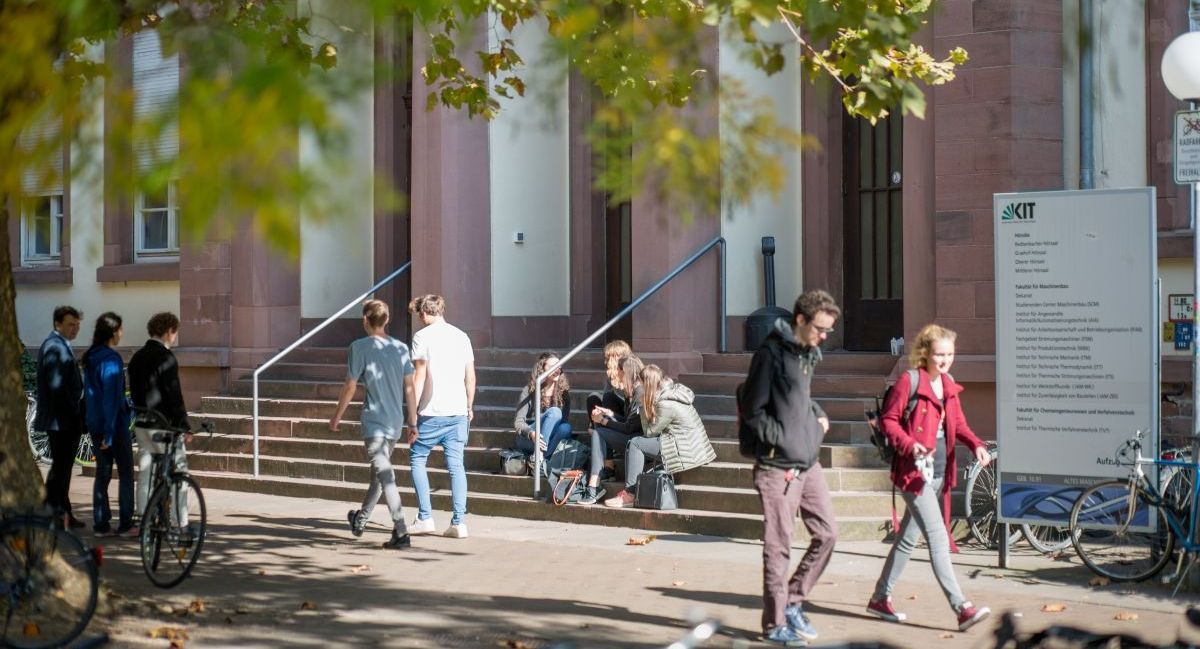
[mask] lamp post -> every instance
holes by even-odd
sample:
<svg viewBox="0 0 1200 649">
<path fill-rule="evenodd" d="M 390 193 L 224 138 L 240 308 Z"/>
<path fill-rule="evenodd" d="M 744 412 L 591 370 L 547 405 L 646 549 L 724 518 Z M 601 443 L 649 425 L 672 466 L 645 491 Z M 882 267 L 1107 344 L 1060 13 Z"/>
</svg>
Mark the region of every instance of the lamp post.
<svg viewBox="0 0 1200 649">
<path fill-rule="evenodd" d="M 1161 65 L 1162 78 L 1169 91 L 1179 100 L 1188 102 L 1194 112 L 1200 104 L 1200 0 L 1191 0 L 1189 16 L 1190 31 L 1177 37 L 1165 50 Z M 1200 233 L 1197 226 L 1197 210 L 1200 203 L 1200 178 L 1190 184 L 1190 225 L 1193 233 L 1194 247 L 1193 331 L 1192 432 L 1192 461 L 1200 460 L 1200 340 L 1196 339 L 1195 333 L 1200 330 L 1200 309 L 1196 299 L 1200 294 Z M 1197 514 L 1198 498 L 1192 497 L 1192 521 L 1193 533 L 1200 533 L 1200 518 Z"/>
</svg>

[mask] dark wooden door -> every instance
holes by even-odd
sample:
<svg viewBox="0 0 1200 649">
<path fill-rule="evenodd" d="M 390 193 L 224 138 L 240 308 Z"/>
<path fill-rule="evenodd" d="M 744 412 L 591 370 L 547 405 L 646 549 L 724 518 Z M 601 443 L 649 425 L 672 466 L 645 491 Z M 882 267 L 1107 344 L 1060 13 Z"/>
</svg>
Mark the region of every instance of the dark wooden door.
<svg viewBox="0 0 1200 649">
<path fill-rule="evenodd" d="M 888 351 L 890 339 L 903 334 L 902 116 L 896 115 L 878 121 L 874 126 L 869 121 L 847 117 L 844 121 L 844 216 L 845 276 L 844 312 L 845 349 L 859 351 Z"/>
<path fill-rule="evenodd" d="M 606 319 L 611 318 L 632 301 L 631 250 L 632 211 L 630 201 L 618 203 L 608 203 L 605 210 L 606 222 Z M 632 316 L 626 316 L 606 332 L 604 339 L 609 341 L 621 339 L 632 343 Z"/>
</svg>

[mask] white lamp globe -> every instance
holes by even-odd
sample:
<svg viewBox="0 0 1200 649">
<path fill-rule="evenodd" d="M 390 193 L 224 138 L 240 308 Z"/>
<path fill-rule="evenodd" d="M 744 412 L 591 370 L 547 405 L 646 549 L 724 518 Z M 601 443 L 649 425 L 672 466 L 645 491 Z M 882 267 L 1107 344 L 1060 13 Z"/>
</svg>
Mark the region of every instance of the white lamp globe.
<svg viewBox="0 0 1200 649">
<path fill-rule="evenodd" d="M 1165 51 L 1161 62 L 1161 73 L 1165 84 L 1169 91 L 1178 99 L 1186 101 L 1191 100 L 1200 100 L 1200 32 L 1190 32 L 1181 35 L 1172 41 Z"/>
</svg>

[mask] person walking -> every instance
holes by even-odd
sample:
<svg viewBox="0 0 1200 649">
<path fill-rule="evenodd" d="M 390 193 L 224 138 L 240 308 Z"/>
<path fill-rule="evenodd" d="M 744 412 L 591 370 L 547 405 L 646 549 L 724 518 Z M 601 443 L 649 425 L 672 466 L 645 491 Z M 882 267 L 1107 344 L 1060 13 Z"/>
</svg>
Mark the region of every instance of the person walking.
<svg viewBox="0 0 1200 649">
<path fill-rule="evenodd" d="M 152 316 L 147 323 L 148 340 L 131 358 L 127 368 L 130 398 L 135 407 L 153 410 L 161 415 L 170 426 L 191 431 L 179 376 L 178 362 L 171 349 L 177 344 L 180 324 L 179 318 L 171 312 L 162 312 Z M 149 499 L 153 453 L 165 451 L 163 442 L 153 440 L 153 430 L 159 427 L 159 422 L 151 417 L 144 420 L 135 417 L 133 432 L 139 444 L 135 462 L 137 468 L 136 511 L 143 516 Z M 190 440 L 190 432 L 177 447 L 171 460 L 177 471 L 187 472 L 186 445 Z"/>
<path fill-rule="evenodd" d="M 418 428 L 408 430 L 407 440 L 410 445 L 410 463 L 414 487 L 418 501 L 418 515 L 408 527 L 409 534 L 428 534 L 435 532 L 427 467 L 428 458 L 436 445 L 443 448 L 451 481 L 452 503 L 452 519 L 443 536 L 466 539 L 468 531 L 465 521 L 468 488 L 464 462 L 464 452 L 473 415 L 473 406 L 476 384 L 473 349 L 469 337 L 444 319 L 445 301 L 442 296 L 430 294 L 413 299 L 409 305 L 410 312 L 418 316 L 424 327 L 413 336 L 412 354 L 415 371 L 413 379 L 418 405 Z"/>
<path fill-rule="evenodd" d="M 46 433 L 49 441 L 52 463 L 45 482 L 46 494 L 45 503 L 72 528 L 80 528 L 85 525 L 74 516 L 69 498 L 70 481 L 83 429 L 83 382 L 71 342 L 78 336 L 83 313 L 71 306 L 65 305 L 55 308 L 52 318 L 53 329 L 39 348 L 37 360 L 36 383 L 36 408 L 33 426 L 35 430 Z"/>
<path fill-rule="evenodd" d="M 367 335 L 353 342 L 348 349 L 348 370 L 335 413 L 328 426 L 335 433 L 359 382 L 363 383 L 366 394 L 360 418 L 362 435 L 371 469 L 370 483 L 360 509 L 349 511 L 347 515 L 350 531 L 356 538 L 361 536 L 374 508 L 381 496 L 385 498 L 392 521 L 391 538 L 382 544 L 385 549 L 404 549 L 411 546 L 391 458 L 394 447 L 404 429 L 414 430 L 416 426 L 416 401 L 413 380 L 414 368 L 407 345 L 385 333 L 391 316 L 387 304 L 380 300 L 368 300 L 362 307 L 363 326 Z M 406 403 L 408 418 L 404 417 Z"/>
<path fill-rule="evenodd" d="M 119 524 L 114 533 L 119 536 L 137 536 L 138 530 L 133 524 L 134 497 L 131 422 L 131 410 L 125 393 L 126 385 L 123 360 L 115 348 L 120 342 L 123 333 L 121 317 L 113 312 L 106 312 L 97 318 L 92 344 L 84 357 L 84 378 L 87 425 L 96 449 L 96 462 L 93 495 L 93 529 L 98 534 L 108 534 L 112 532 L 110 521 L 112 516 L 108 493 L 114 462 L 117 468 L 119 483 Z"/>
<path fill-rule="evenodd" d="M 987 447 L 968 426 L 959 396 L 963 389 L 948 373 L 955 359 L 955 332 L 935 324 L 928 324 L 917 334 L 910 355 L 909 364 L 917 370 L 916 404 L 906 420 L 905 413 L 911 388 L 910 372 L 903 373 L 889 394 L 880 417 L 882 430 L 896 451 L 891 474 L 893 483 L 901 492 L 906 505 L 906 511 L 867 608 L 868 612 L 888 621 L 903 622 L 907 616 L 894 610 L 891 594 L 921 535 L 926 539 L 934 574 L 957 618 L 957 628 L 963 632 L 989 616 L 990 608 L 975 606 L 964 597 L 952 567 L 948 532 L 951 490 L 957 477 L 954 443 L 959 440 L 970 449 L 981 466 L 986 466 L 991 459 Z"/>
<path fill-rule="evenodd" d="M 838 534 L 832 501 L 819 461 L 820 445 L 829 427 L 828 417 L 812 398 L 810 386 L 814 370 L 822 357 L 819 345 L 830 335 L 841 311 L 830 294 L 817 288 L 801 294 L 795 302 L 791 321 L 780 318 L 752 358 L 746 382 L 739 393 L 740 425 L 750 429 L 755 460 L 754 484 L 761 500 L 764 518 L 762 629 L 768 641 L 785 646 L 801 646 L 819 635 L 802 608 L 830 560 Z M 787 578 L 795 520 L 798 511 L 812 539 L 792 578 Z"/>
</svg>

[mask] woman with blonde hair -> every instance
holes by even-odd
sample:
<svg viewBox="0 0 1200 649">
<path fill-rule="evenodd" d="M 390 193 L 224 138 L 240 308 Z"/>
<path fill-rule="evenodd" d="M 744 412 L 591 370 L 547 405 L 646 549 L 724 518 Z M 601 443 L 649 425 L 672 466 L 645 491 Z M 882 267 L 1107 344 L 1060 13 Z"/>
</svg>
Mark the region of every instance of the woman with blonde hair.
<svg viewBox="0 0 1200 649">
<path fill-rule="evenodd" d="M 542 385 L 541 396 L 541 435 L 538 446 L 547 460 L 560 442 L 573 436 L 569 421 L 570 411 L 570 388 L 569 381 L 560 368 L 547 378 Z M 551 352 L 544 352 L 539 356 L 532 369 L 528 383 L 523 389 L 518 400 L 514 421 L 517 449 L 531 455 L 534 451 L 534 419 L 535 409 L 532 395 L 536 378 L 558 361 L 558 356 Z"/>
<path fill-rule="evenodd" d="M 888 621 L 903 622 L 907 617 L 893 608 L 891 592 L 922 534 L 926 539 L 934 573 L 957 618 L 957 628 L 963 632 L 991 614 L 987 607 L 975 607 L 962 593 L 951 565 L 948 529 L 951 490 L 956 479 L 955 442 L 960 441 L 970 448 L 980 464 L 986 465 L 991 459 L 985 445 L 968 426 L 959 396 L 963 389 L 948 372 L 954 361 L 956 333 L 937 324 L 928 324 L 918 333 L 909 357 L 910 365 L 916 370 L 917 388 L 912 392 L 910 372 L 903 373 L 887 397 L 881 416 L 881 427 L 896 452 L 891 475 L 893 483 L 902 493 L 906 506 L 906 511 L 867 608 L 868 612 Z M 906 410 L 911 392 L 917 402 L 906 417 Z"/>
<path fill-rule="evenodd" d="M 627 444 L 625 488 L 613 497 L 605 501 L 605 505 L 611 507 L 628 507 L 633 505 L 635 500 L 633 493 L 639 476 L 644 470 L 646 457 L 661 458 L 664 469 L 672 475 L 715 461 L 716 454 L 709 440 L 703 423 L 694 406 L 694 394 L 691 389 L 666 377 L 660 366 L 652 364 L 644 367 L 640 374 L 641 393 L 640 400 L 641 405 L 640 414 L 644 436 L 631 439 Z"/>
<path fill-rule="evenodd" d="M 610 366 L 609 377 L 624 406 L 624 413 L 596 404 L 590 404 L 591 442 L 589 477 L 583 496 L 579 502 L 583 504 L 594 504 L 605 495 L 605 490 L 599 485 L 605 459 L 611 449 L 624 449 L 631 440 L 642 435 L 642 422 L 639 414 L 641 390 L 639 377 L 644 366 L 641 360 L 635 356 L 630 355 L 614 359 Z"/>
</svg>

